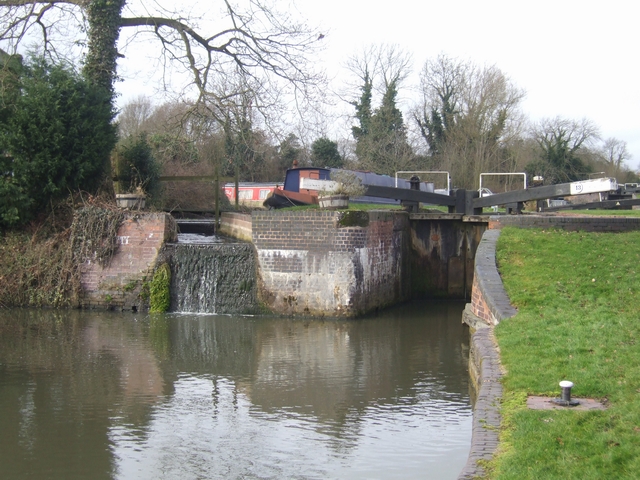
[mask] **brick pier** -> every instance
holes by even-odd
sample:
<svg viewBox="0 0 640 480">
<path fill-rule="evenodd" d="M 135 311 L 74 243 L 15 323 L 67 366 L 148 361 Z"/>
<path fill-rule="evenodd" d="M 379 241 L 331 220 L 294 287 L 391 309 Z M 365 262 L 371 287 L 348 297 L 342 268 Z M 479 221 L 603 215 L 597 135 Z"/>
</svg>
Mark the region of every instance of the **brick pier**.
<svg viewBox="0 0 640 480">
<path fill-rule="evenodd" d="M 89 260 L 81 266 L 81 282 L 85 294 L 81 302 L 82 308 L 138 309 L 144 306 L 144 299 L 140 295 L 143 284 L 152 274 L 161 249 L 167 241 L 175 240 L 176 232 L 176 225 L 171 215 L 164 213 L 138 213 L 130 212 L 118 230 L 117 237 L 118 247 L 108 266 L 102 268 L 97 262 Z"/>
</svg>

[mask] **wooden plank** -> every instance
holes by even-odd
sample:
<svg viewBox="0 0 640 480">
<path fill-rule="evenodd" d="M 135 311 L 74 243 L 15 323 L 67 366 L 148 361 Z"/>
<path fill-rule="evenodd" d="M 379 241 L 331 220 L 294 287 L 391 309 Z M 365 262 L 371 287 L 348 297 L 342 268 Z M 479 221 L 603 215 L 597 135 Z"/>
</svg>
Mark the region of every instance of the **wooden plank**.
<svg viewBox="0 0 640 480">
<path fill-rule="evenodd" d="M 496 205 L 504 205 L 510 203 L 524 202 L 534 200 L 553 198 L 570 195 L 570 184 L 559 184 L 555 185 L 535 187 L 524 190 L 518 190 L 502 193 L 498 193 L 473 200 L 473 207 L 476 208 L 490 207 Z"/>
<path fill-rule="evenodd" d="M 420 202 L 434 205 L 455 206 L 455 197 L 423 191 L 371 185 L 366 185 L 367 189 L 364 195 L 368 196 L 393 199 L 397 200 L 412 201 Z"/>
<path fill-rule="evenodd" d="M 582 181 L 553 185 L 534 187 L 523 190 L 519 190 L 503 193 L 498 193 L 473 200 L 473 204 L 474 208 L 492 207 L 491 206 L 525 202 L 533 200 L 540 200 L 587 193 L 600 193 L 614 190 L 615 182 L 611 179 L 594 179 Z"/>
<path fill-rule="evenodd" d="M 572 204 L 555 207 L 545 207 L 543 211 L 547 212 L 565 210 L 573 210 L 596 209 L 616 209 L 640 205 L 640 199 L 624 199 L 620 200 L 607 200 L 599 202 L 593 202 L 581 204 Z"/>
</svg>

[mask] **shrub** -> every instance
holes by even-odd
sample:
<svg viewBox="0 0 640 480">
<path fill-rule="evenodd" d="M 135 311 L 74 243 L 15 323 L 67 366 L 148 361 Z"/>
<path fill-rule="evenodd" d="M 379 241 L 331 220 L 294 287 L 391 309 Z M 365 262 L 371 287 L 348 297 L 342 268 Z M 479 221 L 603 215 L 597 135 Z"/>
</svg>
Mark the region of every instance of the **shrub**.
<svg viewBox="0 0 640 480">
<path fill-rule="evenodd" d="M 142 190 L 149 194 L 154 195 L 159 191 L 159 180 L 160 168 L 153 155 L 151 146 L 147 138 L 146 134 L 142 134 L 129 136 L 120 143 L 116 149 L 112 159 L 113 168 L 116 174 L 119 193 L 130 193 L 138 190 Z"/>
<path fill-rule="evenodd" d="M 108 93 L 90 84 L 72 69 L 63 65 L 53 65 L 42 59 L 32 57 L 21 69 L 17 89 L 6 89 L 0 92 L 2 103 L 2 111 L 0 115 L 0 147 L 3 153 L 0 169 L 0 224 L 6 226 L 25 222 L 37 212 L 48 209 L 53 203 L 67 196 L 70 191 L 79 190 L 96 191 L 103 179 L 108 165 L 108 157 L 116 142 L 116 130 L 112 122 L 114 114 Z"/>
<path fill-rule="evenodd" d="M 149 288 L 150 298 L 150 312 L 159 313 L 168 311 L 170 306 L 170 285 L 171 273 L 169 265 L 167 263 L 163 263 L 158 268 L 154 274 L 152 281 Z"/>
</svg>

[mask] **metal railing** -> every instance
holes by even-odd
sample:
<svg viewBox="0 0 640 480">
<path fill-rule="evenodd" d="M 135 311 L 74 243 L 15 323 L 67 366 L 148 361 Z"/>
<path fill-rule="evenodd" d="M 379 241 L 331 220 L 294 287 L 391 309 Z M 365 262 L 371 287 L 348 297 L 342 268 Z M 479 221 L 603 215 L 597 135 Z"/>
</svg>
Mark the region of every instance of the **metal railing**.
<svg viewBox="0 0 640 480">
<path fill-rule="evenodd" d="M 481 192 L 483 191 L 483 177 L 490 176 L 523 176 L 523 189 L 527 190 L 527 174 L 524 172 L 516 172 L 512 173 L 481 173 L 479 179 L 479 187 L 478 191 Z"/>
<path fill-rule="evenodd" d="M 450 192 L 451 186 L 451 181 L 449 172 L 445 171 L 397 171 L 395 174 L 395 186 L 397 189 L 398 183 L 398 174 L 412 174 L 410 175 L 417 174 L 442 174 L 446 175 L 447 187 L 447 192 Z"/>
</svg>

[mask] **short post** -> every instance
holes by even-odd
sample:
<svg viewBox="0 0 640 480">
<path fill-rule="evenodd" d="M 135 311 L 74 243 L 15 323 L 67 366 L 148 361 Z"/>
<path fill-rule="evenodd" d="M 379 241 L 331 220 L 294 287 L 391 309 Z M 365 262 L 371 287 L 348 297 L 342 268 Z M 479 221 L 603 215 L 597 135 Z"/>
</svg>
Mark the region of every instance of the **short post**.
<svg viewBox="0 0 640 480">
<path fill-rule="evenodd" d="M 479 192 L 476 190 L 470 190 L 458 189 L 456 192 L 456 213 L 461 213 L 465 215 L 478 215 L 482 214 L 482 208 L 473 208 L 473 200 L 479 197 Z"/>
<path fill-rule="evenodd" d="M 571 388 L 573 387 L 573 383 L 565 380 L 566 381 L 562 381 L 559 383 L 562 392 L 561 399 L 566 402 L 570 402 L 571 400 Z"/>
<path fill-rule="evenodd" d="M 564 406 L 574 406 L 579 405 L 579 402 L 571 399 L 571 390 L 574 385 L 572 381 L 564 380 L 559 383 L 559 385 L 561 388 L 561 398 L 553 400 L 553 402 L 559 405 Z"/>
<path fill-rule="evenodd" d="M 419 202 L 407 200 L 403 200 L 401 203 L 406 210 L 411 213 L 417 213 L 419 210 Z M 414 190 L 419 191 L 420 189 L 420 178 L 414 175 L 409 179 L 410 186 L 410 190 Z"/>
<path fill-rule="evenodd" d="M 453 213 L 466 214 L 466 190 L 462 189 L 458 189 L 454 191 L 455 197 L 455 202 L 456 202 L 454 211 L 450 211 L 449 213 Z"/>
</svg>

